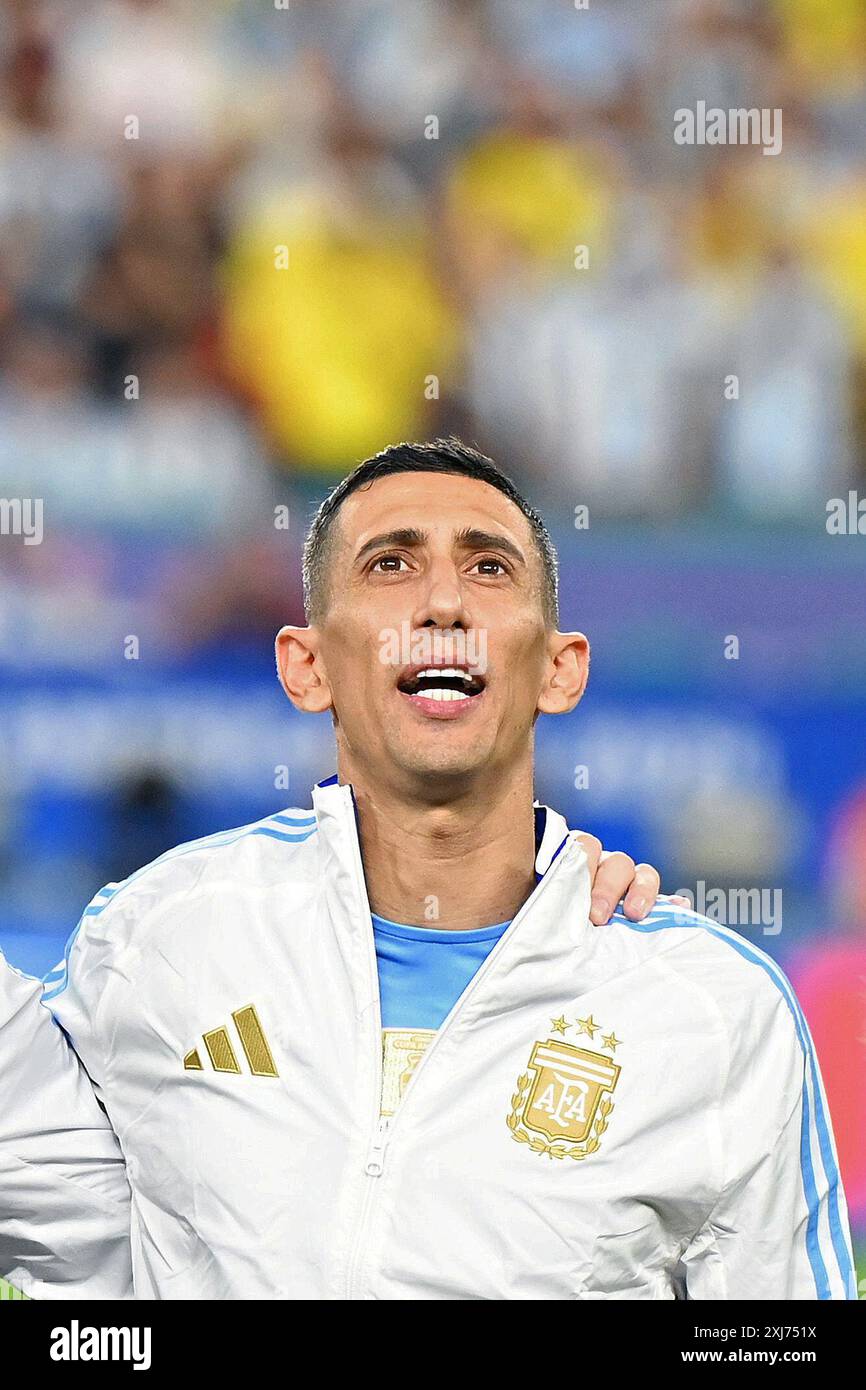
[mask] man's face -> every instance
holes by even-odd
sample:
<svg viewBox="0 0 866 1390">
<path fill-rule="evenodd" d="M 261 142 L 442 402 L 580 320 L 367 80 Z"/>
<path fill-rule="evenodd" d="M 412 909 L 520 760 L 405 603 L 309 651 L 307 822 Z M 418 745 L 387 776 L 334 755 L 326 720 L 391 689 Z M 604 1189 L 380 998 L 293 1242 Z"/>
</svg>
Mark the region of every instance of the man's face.
<svg viewBox="0 0 866 1390">
<path fill-rule="evenodd" d="M 484 482 L 458 474 L 409 473 L 387 476 L 352 494 L 338 512 L 328 564 L 328 603 L 317 627 L 317 666 L 329 689 L 339 748 L 350 767 L 402 782 L 418 782 L 450 792 L 480 768 L 506 767 L 531 752 L 532 732 L 542 690 L 551 674 L 550 636 L 544 616 L 542 567 L 528 520 L 504 495 Z"/>
</svg>

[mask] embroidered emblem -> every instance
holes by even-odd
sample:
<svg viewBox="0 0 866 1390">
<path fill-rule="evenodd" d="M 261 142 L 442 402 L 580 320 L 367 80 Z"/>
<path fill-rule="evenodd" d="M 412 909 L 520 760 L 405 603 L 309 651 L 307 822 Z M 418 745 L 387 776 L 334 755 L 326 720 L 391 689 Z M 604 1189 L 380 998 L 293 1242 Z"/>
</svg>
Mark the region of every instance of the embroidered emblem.
<svg viewBox="0 0 866 1390">
<path fill-rule="evenodd" d="M 567 1157 L 580 1161 L 597 1151 L 613 1108 L 612 1096 L 622 1068 L 602 1053 L 587 1050 L 554 1038 L 534 1043 L 526 1072 L 518 1077 L 506 1122 L 514 1140 L 528 1145 L 532 1152 L 559 1159 Z"/>
<path fill-rule="evenodd" d="M 232 1016 L 250 1072 L 254 1075 L 277 1077 L 278 1073 L 268 1041 L 254 1005 L 250 1004 L 232 1012 Z M 205 1032 L 202 1037 L 210 1064 L 216 1072 L 242 1074 L 243 1070 L 227 1027 L 223 1026 Z M 198 1047 L 193 1047 L 183 1058 L 184 1069 L 194 1071 L 206 1071 Z"/>
<path fill-rule="evenodd" d="M 382 1030 L 383 1048 L 383 1086 L 381 1102 L 381 1115 L 386 1117 L 394 1114 L 412 1075 L 431 1040 L 435 1035 L 436 1030 L 387 1028 Z"/>
</svg>

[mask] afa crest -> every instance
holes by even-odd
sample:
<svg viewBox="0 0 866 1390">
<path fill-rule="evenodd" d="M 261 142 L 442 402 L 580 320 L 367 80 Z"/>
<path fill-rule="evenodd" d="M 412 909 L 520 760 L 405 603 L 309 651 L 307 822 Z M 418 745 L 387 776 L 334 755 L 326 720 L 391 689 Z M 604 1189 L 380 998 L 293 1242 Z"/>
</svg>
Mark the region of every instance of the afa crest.
<svg viewBox="0 0 866 1390">
<path fill-rule="evenodd" d="M 506 1123 L 515 1141 L 528 1145 L 531 1151 L 553 1158 L 582 1160 L 598 1150 L 613 1107 L 612 1096 L 622 1068 L 604 1054 L 588 1050 L 554 1039 L 534 1043 L 526 1072 L 518 1077 Z"/>
</svg>

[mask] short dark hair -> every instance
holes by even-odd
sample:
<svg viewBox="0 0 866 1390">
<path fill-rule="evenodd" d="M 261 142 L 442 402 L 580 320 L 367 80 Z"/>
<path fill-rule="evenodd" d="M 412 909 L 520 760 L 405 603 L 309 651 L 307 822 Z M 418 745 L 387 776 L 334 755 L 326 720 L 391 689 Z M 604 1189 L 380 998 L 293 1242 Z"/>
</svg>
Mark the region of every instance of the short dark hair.
<svg viewBox="0 0 866 1390">
<path fill-rule="evenodd" d="M 345 500 L 354 492 L 382 477 L 403 473 L 428 472 L 464 475 L 485 482 L 505 495 L 528 520 L 543 573 L 543 602 L 546 620 L 552 627 L 558 623 L 558 562 L 555 548 L 542 517 L 526 500 L 508 476 L 488 457 L 454 437 L 423 443 L 402 443 L 391 446 L 361 463 L 334 488 L 319 507 L 306 537 L 303 555 L 303 581 L 307 619 L 314 622 L 325 606 L 327 593 L 327 570 L 334 519 Z"/>
</svg>

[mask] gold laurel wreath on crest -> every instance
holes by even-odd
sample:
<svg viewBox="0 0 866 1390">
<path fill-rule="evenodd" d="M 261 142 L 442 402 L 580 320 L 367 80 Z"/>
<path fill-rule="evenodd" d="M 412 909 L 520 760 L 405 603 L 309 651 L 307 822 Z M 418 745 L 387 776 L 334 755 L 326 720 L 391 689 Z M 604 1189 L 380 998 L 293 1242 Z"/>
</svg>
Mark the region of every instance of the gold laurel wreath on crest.
<svg viewBox="0 0 866 1390">
<path fill-rule="evenodd" d="M 608 1118 L 613 1108 L 613 1102 L 609 1098 L 600 1100 L 593 1126 L 593 1134 L 580 1144 L 569 1145 L 559 1141 L 549 1142 L 540 1135 L 531 1135 L 520 1127 L 521 1112 L 531 1083 L 529 1075 L 525 1072 L 517 1080 L 517 1090 L 511 1098 L 512 1110 L 505 1120 L 514 1141 L 528 1145 L 532 1151 L 552 1158 L 582 1160 L 600 1148 L 600 1140 L 608 1126 Z"/>
</svg>

